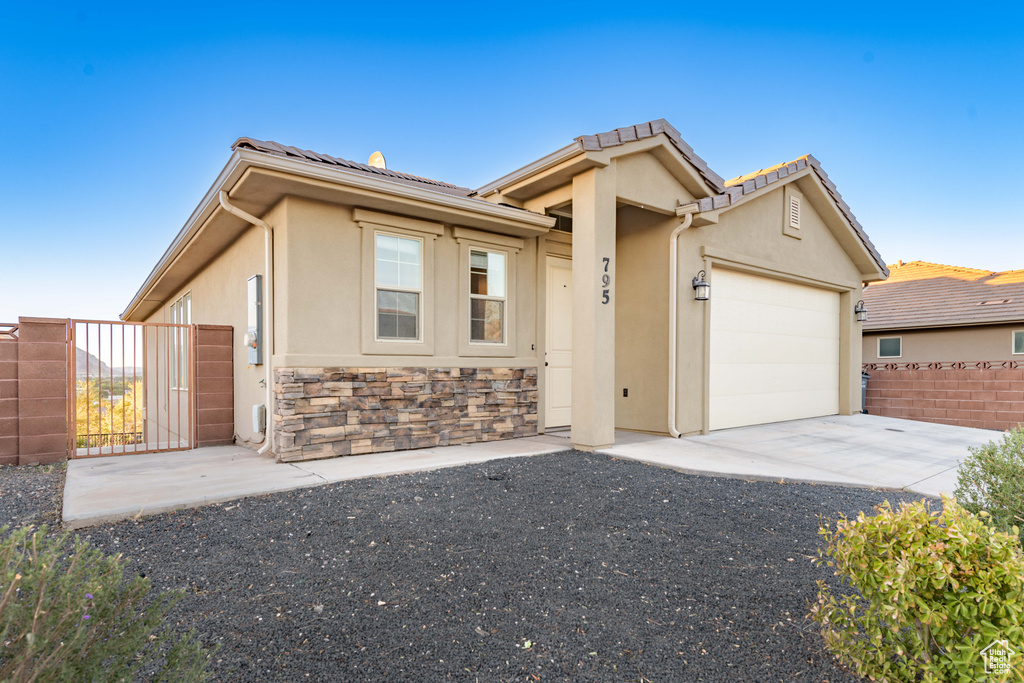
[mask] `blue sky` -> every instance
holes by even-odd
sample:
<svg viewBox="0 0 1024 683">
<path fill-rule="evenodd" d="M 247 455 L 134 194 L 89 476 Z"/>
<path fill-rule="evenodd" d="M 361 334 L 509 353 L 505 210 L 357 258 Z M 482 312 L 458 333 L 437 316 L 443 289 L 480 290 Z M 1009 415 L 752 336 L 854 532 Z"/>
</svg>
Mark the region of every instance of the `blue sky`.
<svg viewBox="0 0 1024 683">
<path fill-rule="evenodd" d="M 232 142 L 241 135 L 269 139 L 361 161 L 380 148 L 393 169 L 477 187 L 585 135 L 664 116 L 717 172 L 728 178 L 812 152 L 820 160 L 888 262 L 922 260 L 999 270 L 1024 268 L 1024 211 L 1017 189 L 1024 138 L 1024 8 L 1021 3 L 956 3 L 693 3 L 563 4 L 347 3 L 177 3 L 172 7 L 86 3 L 39 6 L 11 0 L 0 5 L 0 323 L 26 316 L 117 318 L 226 162 Z"/>
</svg>

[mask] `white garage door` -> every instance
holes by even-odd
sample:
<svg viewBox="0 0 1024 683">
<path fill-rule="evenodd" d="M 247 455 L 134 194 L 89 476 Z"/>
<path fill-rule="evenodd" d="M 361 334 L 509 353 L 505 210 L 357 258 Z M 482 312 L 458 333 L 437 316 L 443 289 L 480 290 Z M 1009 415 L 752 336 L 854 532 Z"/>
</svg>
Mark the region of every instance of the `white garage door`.
<svg viewBox="0 0 1024 683">
<path fill-rule="evenodd" d="M 834 414 L 838 414 L 839 380 L 839 293 L 721 269 L 715 269 L 712 281 L 710 355 L 710 430 Z"/>
</svg>

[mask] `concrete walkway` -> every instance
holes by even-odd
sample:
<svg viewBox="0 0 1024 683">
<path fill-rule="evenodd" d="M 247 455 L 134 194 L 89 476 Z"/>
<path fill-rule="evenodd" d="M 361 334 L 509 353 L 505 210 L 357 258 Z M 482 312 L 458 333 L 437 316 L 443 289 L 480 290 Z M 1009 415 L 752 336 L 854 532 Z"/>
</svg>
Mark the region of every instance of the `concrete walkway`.
<svg viewBox="0 0 1024 683">
<path fill-rule="evenodd" d="M 779 480 L 904 490 L 936 497 L 943 493 L 952 493 L 956 484 L 958 463 L 970 453 L 967 448 L 1002 439 L 1001 432 L 868 415 L 859 415 L 815 418 L 717 431 L 706 435 L 673 439 L 661 436 L 632 434 L 602 452 L 618 457 L 633 459 L 690 473 L 732 476 L 748 479 Z"/>
<path fill-rule="evenodd" d="M 998 432 L 863 415 L 818 418 L 726 430 L 681 439 L 617 431 L 615 446 L 600 452 L 687 472 L 754 479 L 822 483 L 907 490 L 933 496 L 955 488 L 957 463 L 968 454 L 967 447 L 1002 438 Z M 283 464 L 246 448 L 234 446 L 197 449 L 193 451 L 73 460 L 68 463 L 63 509 L 64 527 L 72 529 L 133 517 L 353 479 L 444 468 L 502 458 L 541 455 L 571 448 L 567 430 L 523 439 Z"/>
<path fill-rule="evenodd" d="M 495 459 L 537 455 L 560 451 L 568 447 L 566 438 L 542 435 L 523 439 L 290 463 L 277 463 L 272 456 L 262 456 L 250 449 L 239 446 L 210 447 L 178 452 L 69 460 L 64 490 L 63 525 L 69 530 L 128 518 L 155 514 L 272 493 L 355 479 L 430 470 L 484 462 Z"/>
</svg>

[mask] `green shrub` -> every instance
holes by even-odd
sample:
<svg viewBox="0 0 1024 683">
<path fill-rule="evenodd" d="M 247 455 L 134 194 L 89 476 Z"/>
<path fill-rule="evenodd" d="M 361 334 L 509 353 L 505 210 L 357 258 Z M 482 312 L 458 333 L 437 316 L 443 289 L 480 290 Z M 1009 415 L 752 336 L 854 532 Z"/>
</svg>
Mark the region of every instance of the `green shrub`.
<svg viewBox="0 0 1024 683">
<path fill-rule="evenodd" d="M 991 515 L 992 523 L 1001 530 L 1008 531 L 1015 525 L 1019 528 L 1024 527 L 1024 428 L 1019 427 L 1004 434 L 1001 443 L 990 442 L 984 446 L 969 448 L 970 454 L 959 468 L 957 486 L 954 493 L 958 501 L 971 512 L 977 513 L 984 511 Z"/>
<path fill-rule="evenodd" d="M 833 532 L 826 524 L 819 532 L 826 542 L 817 563 L 833 568 L 848 590 L 835 596 L 823 580 L 818 582 L 819 594 L 810 616 L 822 626 L 825 642 L 834 655 L 861 675 L 888 681 L 956 681 L 1005 680 L 987 675 L 982 650 L 997 640 L 1005 640 L 1017 654 L 1012 660 L 1016 678 L 1024 675 L 1024 561 L 1016 529 L 1012 534 L 999 531 L 958 505 L 954 499 L 944 498 L 944 510 L 932 511 L 924 501 L 903 504 L 895 511 L 887 502 L 877 507 L 874 517 L 860 513 L 855 520 L 841 516 Z"/>
<path fill-rule="evenodd" d="M 171 609 L 182 597 L 180 593 L 165 592 L 151 597 L 149 580 L 141 577 L 125 578 L 126 561 L 119 555 L 112 558 L 70 535 L 46 536 L 46 528 L 26 527 L 10 532 L 7 526 L 0 528 L 0 681 L 130 681 L 142 677 L 151 681 L 206 681 L 208 656 L 192 632 L 180 635 L 171 630 L 166 620 Z"/>
</svg>

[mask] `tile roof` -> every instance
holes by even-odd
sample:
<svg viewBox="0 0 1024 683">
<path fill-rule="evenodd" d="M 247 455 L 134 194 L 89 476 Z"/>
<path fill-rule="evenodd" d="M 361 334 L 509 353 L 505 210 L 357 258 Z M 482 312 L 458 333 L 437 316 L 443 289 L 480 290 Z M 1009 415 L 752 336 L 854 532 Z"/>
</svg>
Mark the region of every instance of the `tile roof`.
<svg viewBox="0 0 1024 683">
<path fill-rule="evenodd" d="M 424 188 L 460 197 L 468 197 L 473 193 L 471 189 L 439 181 L 385 169 L 376 168 L 368 165 L 273 142 L 246 137 L 241 137 L 233 143 L 231 150 L 248 149 L 283 157 L 337 166 L 350 170 L 383 177 L 395 182 Z"/>
<path fill-rule="evenodd" d="M 911 327 L 937 327 L 953 325 L 1024 321 L 1024 270 L 996 272 L 915 261 L 890 266 L 891 272 L 889 280 L 869 285 L 862 294 L 868 311 L 868 320 L 864 325 L 864 330 L 881 330 Z"/>
<path fill-rule="evenodd" d="M 718 192 L 726 190 L 724 180 L 708 166 L 681 137 L 680 132 L 664 119 L 657 119 L 649 122 L 593 135 L 586 135 L 575 138 L 581 145 L 584 151 L 600 151 L 604 149 L 652 137 L 664 133 L 687 161 L 692 164 L 708 185 Z"/>
</svg>

